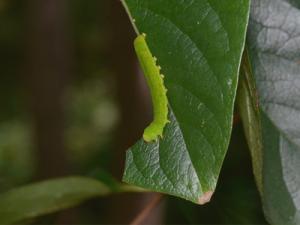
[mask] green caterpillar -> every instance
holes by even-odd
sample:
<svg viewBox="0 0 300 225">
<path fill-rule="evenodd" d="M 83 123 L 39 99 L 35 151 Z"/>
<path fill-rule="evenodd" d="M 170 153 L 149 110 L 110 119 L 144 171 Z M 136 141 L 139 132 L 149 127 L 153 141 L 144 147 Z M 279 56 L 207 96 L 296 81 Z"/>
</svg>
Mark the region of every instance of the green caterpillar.
<svg viewBox="0 0 300 225">
<path fill-rule="evenodd" d="M 166 92 L 167 94 L 167 89 L 165 88 L 163 79 L 164 77 L 160 72 L 160 66 L 156 65 L 156 58 L 152 56 L 145 39 L 146 35 L 141 33 L 134 41 L 134 47 L 147 82 L 151 95 L 152 99 L 154 119 L 150 124 L 144 131 L 143 135 L 143 139 L 147 142 L 153 141 L 157 140 L 158 137 L 162 137 L 165 125 L 169 122 L 168 117 L 168 102 Z"/>
</svg>

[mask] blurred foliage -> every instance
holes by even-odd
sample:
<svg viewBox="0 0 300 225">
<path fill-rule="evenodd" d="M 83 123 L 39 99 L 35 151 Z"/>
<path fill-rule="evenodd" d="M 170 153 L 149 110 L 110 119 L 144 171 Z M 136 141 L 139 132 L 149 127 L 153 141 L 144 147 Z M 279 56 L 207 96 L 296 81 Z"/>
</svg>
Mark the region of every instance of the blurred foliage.
<svg viewBox="0 0 300 225">
<path fill-rule="evenodd" d="M 31 129 L 26 108 L 24 88 L 22 84 L 22 76 L 24 64 L 24 43 L 25 39 L 24 34 L 25 27 L 24 22 L 24 2 L 15 0 L 0 0 L 0 47 L 1 51 L 0 58 L 1 73 L 0 78 L 0 102 L 1 106 L 0 115 L 0 190 L 5 190 L 13 186 L 29 181 L 33 173 L 34 165 L 32 155 L 32 146 L 30 134 Z"/>
<path fill-rule="evenodd" d="M 8 121 L 0 123 L 0 190 L 5 190 L 9 188 L 15 184 L 21 184 L 25 182 L 28 182 L 33 173 L 33 158 L 31 150 L 32 146 L 30 141 L 29 125 L 23 122 L 19 121 Z"/>
<path fill-rule="evenodd" d="M 1 105 L 0 116 L 0 122 L 16 118 L 25 118 L 24 99 L 24 91 L 22 86 L 21 75 L 22 75 L 24 52 L 24 43 L 25 39 L 24 34 L 24 6 L 24 2 L 16 0 L 0 0 L 0 47 L 1 51 L 0 58 L 1 71 L 0 82 L 0 101 Z"/>
<path fill-rule="evenodd" d="M 94 167 L 88 164 L 96 164 L 95 155 L 98 160 L 99 167 L 107 167 L 107 160 L 111 142 L 114 137 L 113 131 L 118 119 L 118 110 L 114 98 L 114 82 L 110 77 L 110 73 L 105 64 L 104 56 L 105 39 L 107 35 L 104 21 L 104 13 L 100 13 L 103 9 L 104 2 L 93 0 L 86 4 L 80 0 L 69 1 L 69 27 L 71 48 L 73 53 L 72 58 L 72 74 L 71 83 L 67 90 L 65 99 L 67 124 L 66 129 L 66 142 L 72 166 L 79 173 L 93 173 Z M 0 115 L 0 188 L 4 189 L 30 180 L 34 171 L 34 159 L 32 155 L 32 133 L 30 125 L 31 120 L 28 110 L 27 94 L 24 85 L 25 48 L 26 22 L 26 7 L 25 2 L 14 0 L 0 0 L 0 46 L 1 52 L 0 57 L 1 65 L 0 88 L 0 102 L 1 106 Z"/>
<path fill-rule="evenodd" d="M 118 110 L 111 94 L 108 83 L 98 78 L 98 79 L 93 78 L 83 81 L 80 85 L 70 88 L 68 95 L 69 95 L 67 102 L 69 102 L 68 113 L 68 122 L 66 134 L 67 145 L 70 150 L 70 155 L 73 162 L 77 165 L 84 163 L 100 151 L 108 150 L 108 146 L 114 137 L 113 131 L 118 119 Z M 100 156 L 96 158 L 100 160 Z"/>
<path fill-rule="evenodd" d="M 85 200 L 90 198 L 108 195 L 111 191 L 105 184 L 93 179 L 82 177 L 65 177 L 58 179 L 53 179 L 28 185 L 13 189 L 0 195 L 1 200 L 0 205 L 0 224 L 13 224 L 18 223 L 21 221 L 33 219 L 38 216 L 58 211 L 65 208 L 76 205 Z M 11 203 L 18 203 L 19 204 L 13 204 Z"/>
</svg>

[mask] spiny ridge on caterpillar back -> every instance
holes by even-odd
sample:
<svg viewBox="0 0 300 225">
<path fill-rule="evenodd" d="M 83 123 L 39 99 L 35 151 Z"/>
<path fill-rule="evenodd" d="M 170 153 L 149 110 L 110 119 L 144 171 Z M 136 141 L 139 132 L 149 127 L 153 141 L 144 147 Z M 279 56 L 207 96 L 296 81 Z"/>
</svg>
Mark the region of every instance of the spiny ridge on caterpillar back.
<svg viewBox="0 0 300 225">
<path fill-rule="evenodd" d="M 147 82 L 151 95 L 153 107 L 153 113 L 154 117 L 152 122 L 145 129 L 143 134 L 143 138 L 146 142 L 155 141 L 159 137 L 163 138 L 163 132 L 164 128 L 169 121 L 168 118 L 168 107 L 167 90 L 164 85 L 164 75 L 160 74 L 161 67 L 156 64 L 157 58 L 153 57 L 151 52 L 146 42 L 146 34 L 140 34 L 134 41 L 134 47 Z"/>
</svg>

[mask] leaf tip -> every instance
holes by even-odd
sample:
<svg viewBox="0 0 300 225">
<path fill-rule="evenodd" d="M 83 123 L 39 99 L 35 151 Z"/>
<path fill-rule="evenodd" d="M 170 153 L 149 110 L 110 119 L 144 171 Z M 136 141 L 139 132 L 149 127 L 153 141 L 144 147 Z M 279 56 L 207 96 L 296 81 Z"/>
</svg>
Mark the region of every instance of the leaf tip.
<svg viewBox="0 0 300 225">
<path fill-rule="evenodd" d="M 198 204 L 202 205 L 209 202 L 214 192 L 212 191 L 207 191 L 209 192 L 205 192 L 198 200 Z"/>
</svg>

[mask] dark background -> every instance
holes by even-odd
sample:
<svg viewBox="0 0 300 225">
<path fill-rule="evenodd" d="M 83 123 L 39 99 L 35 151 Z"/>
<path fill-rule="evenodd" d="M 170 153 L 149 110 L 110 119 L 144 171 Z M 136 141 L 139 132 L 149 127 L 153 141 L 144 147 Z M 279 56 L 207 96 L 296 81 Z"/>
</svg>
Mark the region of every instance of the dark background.
<svg viewBox="0 0 300 225">
<path fill-rule="evenodd" d="M 125 150 L 141 136 L 144 128 L 151 119 L 151 103 L 145 82 L 139 70 L 132 44 L 135 35 L 125 12 L 119 0 L 29 0 L 25 1 L 15 0 L 0 0 L 0 161 L 0 192 L 5 191 L 13 187 L 48 178 L 74 174 L 99 178 L 107 171 L 120 180 L 122 174 L 125 157 Z M 180 199 L 166 196 L 155 206 L 143 223 L 162 224 L 258 224 L 264 223 L 260 201 L 251 170 L 251 161 L 240 122 L 236 119 L 230 147 L 225 161 L 216 192 L 210 203 L 204 206 L 198 206 Z M 87 224 L 128 223 L 138 216 L 156 198 L 157 194 L 119 194 L 115 196 L 91 200 L 78 207 L 38 219 L 33 223 L 40 224 Z"/>
</svg>

